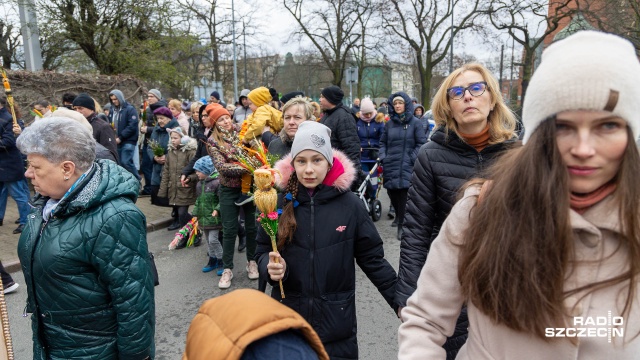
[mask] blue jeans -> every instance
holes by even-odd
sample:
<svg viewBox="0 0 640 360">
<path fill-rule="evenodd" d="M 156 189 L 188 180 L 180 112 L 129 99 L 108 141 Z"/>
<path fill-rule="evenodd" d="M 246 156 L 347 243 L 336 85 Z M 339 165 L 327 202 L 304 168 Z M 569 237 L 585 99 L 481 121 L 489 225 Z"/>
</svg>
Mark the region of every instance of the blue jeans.
<svg viewBox="0 0 640 360">
<path fill-rule="evenodd" d="M 134 154 L 138 147 L 134 144 L 126 143 L 118 145 L 118 153 L 120 161 L 120 165 L 135 176 L 138 181 L 140 181 L 140 178 L 136 169 L 134 162 Z"/>
<path fill-rule="evenodd" d="M 136 144 L 136 151 L 134 151 L 133 162 L 134 160 L 134 165 L 137 171 L 137 173 L 139 173 L 140 167 L 140 149 Z"/>
<path fill-rule="evenodd" d="M 30 194 L 26 179 L 22 179 L 14 182 L 0 182 L 0 219 L 4 219 L 8 197 L 9 194 L 14 199 L 17 204 L 19 213 L 19 224 L 25 224 L 30 211 L 30 207 L 28 203 Z"/>
</svg>

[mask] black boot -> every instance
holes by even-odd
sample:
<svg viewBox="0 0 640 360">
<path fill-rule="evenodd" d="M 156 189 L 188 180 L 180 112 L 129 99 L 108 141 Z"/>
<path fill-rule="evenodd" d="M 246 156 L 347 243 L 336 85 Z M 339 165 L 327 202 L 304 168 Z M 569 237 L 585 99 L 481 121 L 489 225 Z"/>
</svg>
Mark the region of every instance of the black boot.
<svg viewBox="0 0 640 360">
<path fill-rule="evenodd" d="M 391 226 L 392 227 L 397 227 L 398 225 L 398 220 L 399 219 L 395 218 L 392 223 Z"/>
<path fill-rule="evenodd" d="M 402 240 L 403 230 L 403 229 L 402 225 L 398 225 L 397 230 L 397 240 Z"/>
<path fill-rule="evenodd" d="M 200 246 L 202 242 L 202 232 L 198 231 L 195 237 L 194 241 L 193 246 L 196 247 Z"/>
<path fill-rule="evenodd" d="M 390 219 L 394 219 L 395 217 L 395 210 L 392 205 L 391 207 L 390 205 L 388 213 L 388 218 Z"/>
<path fill-rule="evenodd" d="M 180 220 L 176 217 L 175 216 L 173 222 L 167 229 L 168 231 L 172 231 L 180 228 L 181 227 L 179 221 Z"/>
</svg>

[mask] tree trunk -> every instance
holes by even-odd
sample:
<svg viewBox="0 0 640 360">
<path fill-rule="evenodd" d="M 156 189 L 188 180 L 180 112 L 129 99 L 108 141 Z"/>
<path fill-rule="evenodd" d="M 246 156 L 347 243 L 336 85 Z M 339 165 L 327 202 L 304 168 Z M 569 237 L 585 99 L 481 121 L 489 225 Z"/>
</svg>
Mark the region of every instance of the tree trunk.
<svg viewBox="0 0 640 360">
<path fill-rule="evenodd" d="M 339 66 L 337 66 L 337 62 L 336 61 L 336 66 L 333 66 L 331 70 L 333 75 L 332 85 L 336 85 L 336 86 L 340 87 L 343 77 L 343 65 Z"/>
<path fill-rule="evenodd" d="M 419 69 L 424 69 L 420 71 L 421 73 L 421 92 L 422 104 L 425 110 L 430 109 L 431 93 L 431 83 L 433 76 L 433 70 L 435 65 L 432 60 L 432 55 L 427 50 L 426 60 L 424 64 L 419 66 Z"/>
<path fill-rule="evenodd" d="M 533 73 L 534 53 L 534 49 L 529 49 L 525 48 L 525 52 L 523 66 L 523 74 L 521 88 L 521 97 L 520 108 L 524 103 L 525 95 L 531 78 Z"/>
<path fill-rule="evenodd" d="M 221 76 L 220 67 L 219 54 L 219 50 L 216 41 L 212 41 L 212 57 L 213 67 L 214 81 L 222 81 Z"/>
</svg>

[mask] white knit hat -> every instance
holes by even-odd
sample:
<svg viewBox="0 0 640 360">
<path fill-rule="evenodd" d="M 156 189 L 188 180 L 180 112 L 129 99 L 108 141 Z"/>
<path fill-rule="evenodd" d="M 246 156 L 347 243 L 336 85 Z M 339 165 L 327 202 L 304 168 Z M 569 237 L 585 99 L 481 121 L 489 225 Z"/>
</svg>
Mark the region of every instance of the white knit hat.
<svg viewBox="0 0 640 360">
<path fill-rule="evenodd" d="M 526 142 L 542 121 L 551 116 L 566 110 L 605 110 L 626 120 L 636 138 L 640 129 L 640 63 L 633 46 L 629 41 L 617 36 L 595 31 L 581 31 L 548 47 L 542 56 L 542 62 L 535 72 L 528 86 L 523 106 L 523 122 L 526 130 L 523 142 Z"/>
</svg>

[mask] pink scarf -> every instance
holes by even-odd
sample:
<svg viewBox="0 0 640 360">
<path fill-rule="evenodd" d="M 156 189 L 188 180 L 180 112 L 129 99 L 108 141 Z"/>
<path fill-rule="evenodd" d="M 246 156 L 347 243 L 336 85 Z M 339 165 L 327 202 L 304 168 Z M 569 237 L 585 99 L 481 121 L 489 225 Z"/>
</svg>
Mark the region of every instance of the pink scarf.
<svg viewBox="0 0 640 360">
<path fill-rule="evenodd" d="M 376 116 L 378 114 L 374 111 L 373 113 L 372 111 L 372 116 L 370 118 L 366 118 L 363 114 L 361 111 L 360 119 L 365 122 L 368 123 L 370 123 Z"/>
</svg>

